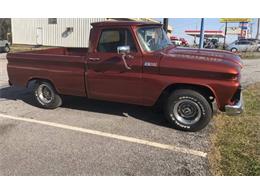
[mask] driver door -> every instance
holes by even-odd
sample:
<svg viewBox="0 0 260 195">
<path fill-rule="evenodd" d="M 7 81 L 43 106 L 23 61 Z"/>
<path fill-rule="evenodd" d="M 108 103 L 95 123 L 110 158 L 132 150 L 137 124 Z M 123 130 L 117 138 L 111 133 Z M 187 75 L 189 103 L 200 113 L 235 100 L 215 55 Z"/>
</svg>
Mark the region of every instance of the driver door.
<svg viewBox="0 0 260 195">
<path fill-rule="evenodd" d="M 94 51 L 89 54 L 88 61 L 88 68 L 86 74 L 86 79 L 88 95 L 90 98 L 121 102 L 127 103 L 140 104 L 142 99 L 141 94 L 142 63 L 142 55 L 138 50 L 130 28 L 112 28 L 108 29 L 99 29 L 99 40 Z M 130 54 L 129 52 L 123 60 L 123 56 L 117 52 L 117 48 L 121 46 L 130 46 Z M 124 59 L 127 65 L 130 69 L 125 66 Z"/>
</svg>

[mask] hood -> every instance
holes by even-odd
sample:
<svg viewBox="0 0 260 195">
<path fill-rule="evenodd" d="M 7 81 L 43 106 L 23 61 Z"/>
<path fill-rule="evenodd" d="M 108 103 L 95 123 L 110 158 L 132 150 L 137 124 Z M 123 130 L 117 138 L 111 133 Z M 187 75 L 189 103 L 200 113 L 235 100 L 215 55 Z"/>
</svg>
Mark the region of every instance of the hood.
<svg viewBox="0 0 260 195">
<path fill-rule="evenodd" d="M 239 56 L 227 51 L 206 49 L 181 48 L 171 47 L 161 52 L 163 56 L 161 60 L 160 67 L 162 74 L 174 73 L 172 72 L 179 73 L 184 72 L 188 74 L 203 76 L 212 75 L 240 75 L 240 71 L 242 67 L 242 62 Z"/>
<path fill-rule="evenodd" d="M 238 65 L 242 67 L 243 65 L 240 57 L 232 52 L 220 50 L 206 49 L 188 48 L 181 48 L 174 47 L 176 48 L 171 48 L 165 51 L 165 54 L 174 55 L 183 55 L 184 58 L 188 56 L 191 58 L 194 58 L 194 60 L 198 59 L 196 60 L 213 61 L 211 60 L 216 61 L 222 62 L 220 61 L 226 61 L 237 64 Z"/>
</svg>

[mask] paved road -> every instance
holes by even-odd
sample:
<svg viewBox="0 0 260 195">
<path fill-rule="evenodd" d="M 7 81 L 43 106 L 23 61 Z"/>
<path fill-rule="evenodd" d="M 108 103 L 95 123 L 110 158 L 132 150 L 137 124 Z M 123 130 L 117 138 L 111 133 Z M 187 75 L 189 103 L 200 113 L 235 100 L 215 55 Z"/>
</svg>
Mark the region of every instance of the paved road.
<svg viewBox="0 0 260 195">
<path fill-rule="evenodd" d="M 3 55 L 0 55 L 0 115 L 20 117 L 27 121 L 22 121 L 17 118 L 12 119 L 0 116 L 0 175 L 210 175 L 207 159 L 201 155 L 197 155 L 198 152 L 207 153 L 210 148 L 210 143 L 208 139 L 209 134 L 212 130 L 211 125 L 207 128 L 197 133 L 188 133 L 182 132 L 169 128 L 161 113 L 154 113 L 150 108 L 145 107 L 122 104 L 88 100 L 84 98 L 70 97 L 65 97 L 64 105 L 60 108 L 53 110 L 46 110 L 35 107 L 32 98 L 30 90 L 14 87 L 8 87 L 7 83 L 6 66 L 6 61 Z M 171 150 L 159 147 L 160 143 L 176 149 Z M 43 124 L 42 122 L 53 122 L 61 126 Z M 249 67 L 254 66 L 255 61 L 248 61 Z M 135 138 L 144 141 L 144 145 L 134 139 Z M 85 131 L 74 131 L 75 128 L 80 128 Z M 89 130 L 95 130 L 95 134 L 89 133 Z M 114 136 L 101 136 L 103 133 Z M 125 140 L 117 139 L 124 135 Z M 70 128 L 64 128 L 64 125 L 69 125 Z M 260 78 L 259 74 L 253 78 Z M 29 122 L 31 118 L 35 122 Z M 195 154 L 189 151 L 195 151 Z"/>
</svg>

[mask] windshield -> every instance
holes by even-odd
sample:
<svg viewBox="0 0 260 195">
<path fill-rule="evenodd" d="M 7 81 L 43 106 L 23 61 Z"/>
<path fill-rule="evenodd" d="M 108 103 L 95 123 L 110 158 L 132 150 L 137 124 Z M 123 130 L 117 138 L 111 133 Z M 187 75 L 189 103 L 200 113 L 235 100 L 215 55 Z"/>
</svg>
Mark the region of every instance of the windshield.
<svg viewBox="0 0 260 195">
<path fill-rule="evenodd" d="M 144 50 L 150 52 L 160 50 L 165 48 L 172 44 L 165 32 L 161 27 L 142 27 L 137 30 L 138 39 L 139 39 L 141 45 Z"/>
</svg>

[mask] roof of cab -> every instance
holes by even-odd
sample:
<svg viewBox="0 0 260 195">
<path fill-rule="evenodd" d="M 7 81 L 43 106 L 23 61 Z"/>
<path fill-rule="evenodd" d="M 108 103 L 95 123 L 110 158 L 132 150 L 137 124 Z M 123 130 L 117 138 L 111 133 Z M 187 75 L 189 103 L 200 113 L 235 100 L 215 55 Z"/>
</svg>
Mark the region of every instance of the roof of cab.
<svg viewBox="0 0 260 195">
<path fill-rule="evenodd" d="M 133 21 L 102 21 L 104 22 L 99 22 L 91 23 L 91 25 L 96 27 L 100 26 L 104 27 L 102 26 L 145 26 L 149 25 L 162 26 L 162 24 L 153 22 L 149 22 Z"/>
</svg>

